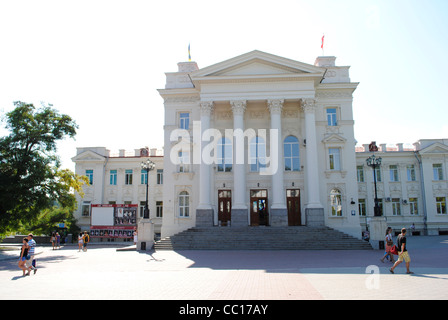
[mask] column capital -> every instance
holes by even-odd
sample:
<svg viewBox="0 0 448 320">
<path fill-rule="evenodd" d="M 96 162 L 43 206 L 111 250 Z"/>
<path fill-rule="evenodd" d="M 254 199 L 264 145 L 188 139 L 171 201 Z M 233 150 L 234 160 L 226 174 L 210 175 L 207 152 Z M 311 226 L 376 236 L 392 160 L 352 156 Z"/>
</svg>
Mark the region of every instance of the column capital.
<svg viewBox="0 0 448 320">
<path fill-rule="evenodd" d="M 301 102 L 301 106 L 304 112 L 307 113 L 313 113 L 316 109 L 316 101 L 317 100 L 308 98 L 309 99 L 302 99 Z"/>
<path fill-rule="evenodd" d="M 230 100 L 231 107 L 234 115 L 243 115 L 246 109 L 247 102 L 244 100 L 232 100 L 231 102 Z"/>
<path fill-rule="evenodd" d="M 200 104 L 200 109 L 201 115 L 206 115 L 210 116 L 213 111 L 214 105 L 213 101 L 201 101 Z"/>
<path fill-rule="evenodd" d="M 271 114 L 281 114 L 284 102 L 284 99 L 268 99 L 267 102 L 268 108 Z"/>
</svg>

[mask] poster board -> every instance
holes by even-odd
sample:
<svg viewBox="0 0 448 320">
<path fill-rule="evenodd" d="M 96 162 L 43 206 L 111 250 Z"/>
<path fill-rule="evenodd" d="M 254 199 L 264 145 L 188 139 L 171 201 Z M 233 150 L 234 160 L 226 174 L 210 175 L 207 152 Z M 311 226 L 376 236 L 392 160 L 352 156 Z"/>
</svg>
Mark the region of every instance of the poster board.
<svg viewBox="0 0 448 320">
<path fill-rule="evenodd" d="M 138 204 L 94 204 L 92 207 L 90 233 L 90 237 L 101 238 L 132 238 L 134 230 L 137 224 L 137 216 Z"/>
</svg>

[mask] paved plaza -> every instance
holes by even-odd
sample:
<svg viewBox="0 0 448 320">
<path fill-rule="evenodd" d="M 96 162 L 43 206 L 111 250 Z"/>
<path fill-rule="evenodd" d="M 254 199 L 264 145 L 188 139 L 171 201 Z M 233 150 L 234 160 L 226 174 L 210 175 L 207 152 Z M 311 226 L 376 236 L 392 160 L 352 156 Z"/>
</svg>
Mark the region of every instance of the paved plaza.
<svg viewBox="0 0 448 320">
<path fill-rule="evenodd" d="M 161 251 L 154 252 L 122 251 L 111 245 L 90 245 L 88 252 L 78 252 L 77 246 L 66 246 L 54 251 L 49 247 L 38 247 L 38 272 L 24 278 L 17 266 L 18 251 L 3 251 L 0 255 L 0 299 L 86 299 L 219 300 L 272 300 L 393 299 L 448 299 L 448 236 L 430 236 L 425 237 L 408 237 L 408 249 L 412 258 L 411 269 L 415 274 L 407 276 L 404 262 L 397 268 L 394 275 L 389 272 L 390 262 L 381 263 L 382 251 L 375 250 L 361 251 L 340 250 L 328 251 Z"/>
</svg>

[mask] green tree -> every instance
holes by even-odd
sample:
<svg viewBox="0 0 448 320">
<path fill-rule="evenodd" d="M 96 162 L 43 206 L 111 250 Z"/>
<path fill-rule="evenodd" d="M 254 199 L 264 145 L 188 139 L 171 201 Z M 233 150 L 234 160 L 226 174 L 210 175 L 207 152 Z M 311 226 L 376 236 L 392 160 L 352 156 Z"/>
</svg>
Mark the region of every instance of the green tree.
<svg viewBox="0 0 448 320">
<path fill-rule="evenodd" d="M 60 160 L 56 153 L 56 142 L 66 138 L 74 138 L 78 127 L 70 116 L 58 113 L 51 105 L 43 105 L 38 109 L 31 104 L 18 101 L 14 103 L 15 109 L 5 115 L 3 119 L 10 134 L 0 138 L 0 235 L 12 230 L 17 230 L 21 225 L 36 222 L 42 210 L 51 208 L 56 204 L 64 208 L 68 208 L 73 211 L 76 206 L 74 191 L 82 193 L 82 186 L 85 180 L 81 177 L 68 170 L 60 168 Z"/>
</svg>

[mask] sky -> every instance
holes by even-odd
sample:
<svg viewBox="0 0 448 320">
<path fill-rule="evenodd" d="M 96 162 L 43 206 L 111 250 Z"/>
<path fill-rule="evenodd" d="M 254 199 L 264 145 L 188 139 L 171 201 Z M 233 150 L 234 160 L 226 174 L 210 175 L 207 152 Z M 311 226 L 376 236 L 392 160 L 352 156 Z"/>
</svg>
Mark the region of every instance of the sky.
<svg viewBox="0 0 448 320">
<path fill-rule="evenodd" d="M 335 65 L 350 66 L 350 81 L 360 83 L 353 96 L 354 130 L 359 145 L 372 142 L 393 144 L 398 143 L 412 144 L 420 139 L 448 138 L 448 110 L 445 97 L 448 86 L 448 68 L 446 32 L 448 28 L 448 0 L 384 0 L 275 0 L 225 0 L 167 0 L 161 1 L 139 0 L 52 0 L 12 1 L 0 0 L 0 116 L 13 109 L 13 101 L 25 101 L 39 106 L 41 101 L 52 104 L 59 112 L 70 115 L 79 126 L 75 140 L 67 139 L 57 144 L 63 167 L 75 170 L 71 158 L 75 156 L 77 147 L 105 147 L 115 153 L 120 149 L 131 151 L 142 147 L 163 148 L 164 101 L 156 91 L 165 87 L 165 72 L 177 72 L 177 62 L 188 61 L 188 47 L 190 43 L 192 60 L 202 68 L 254 50 L 259 50 L 313 65 L 317 56 L 322 55 L 321 38 L 325 33 L 324 54 L 337 57 Z M 0 136 L 8 134 L 1 124 Z"/>
</svg>

